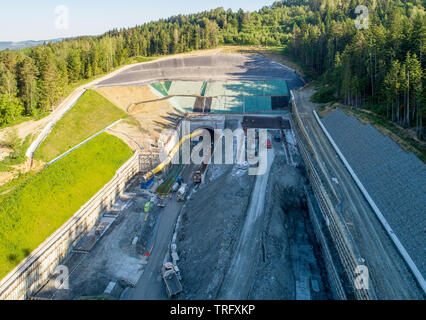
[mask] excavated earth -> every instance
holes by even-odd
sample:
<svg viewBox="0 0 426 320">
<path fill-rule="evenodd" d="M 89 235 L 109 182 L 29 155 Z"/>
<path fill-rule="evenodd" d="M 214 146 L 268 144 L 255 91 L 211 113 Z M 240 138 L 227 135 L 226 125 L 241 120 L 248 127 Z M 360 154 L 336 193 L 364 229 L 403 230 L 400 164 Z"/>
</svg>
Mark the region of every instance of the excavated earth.
<svg viewBox="0 0 426 320">
<path fill-rule="evenodd" d="M 240 259 L 248 259 L 252 269 L 244 271 L 248 289 L 237 298 L 246 299 L 326 299 L 331 298 L 322 259 L 308 215 L 304 187 L 307 183 L 303 169 L 288 165 L 281 145 L 274 142 L 275 158 L 271 169 L 265 197 L 265 206 L 259 221 L 250 224 L 254 251 L 249 257 L 244 256 Z M 247 218 L 247 209 L 252 198 L 257 201 L 258 196 L 253 193 L 256 177 L 230 165 L 209 165 L 205 183 L 191 197 L 183 212 L 182 223 L 178 231 L 178 239 L 179 265 L 183 278 L 182 282 L 184 291 L 179 295 L 179 299 L 225 299 L 230 285 L 226 279 L 233 276 L 228 273 L 237 249 L 239 240 Z"/>
</svg>

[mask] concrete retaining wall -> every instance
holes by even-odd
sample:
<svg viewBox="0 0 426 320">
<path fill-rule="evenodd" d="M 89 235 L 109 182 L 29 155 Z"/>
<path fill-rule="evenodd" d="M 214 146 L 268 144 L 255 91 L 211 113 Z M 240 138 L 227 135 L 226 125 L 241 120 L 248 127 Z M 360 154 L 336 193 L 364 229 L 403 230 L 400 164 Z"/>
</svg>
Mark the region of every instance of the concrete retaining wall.
<svg viewBox="0 0 426 320">
<path fill-rule="evenodd" d="M 121 194 L 132 179 L 136 177 L 140 170 L 139 165 L 139 155 L 137 151 L 116 173 L 114 177 L 94 196 L 84 205 L 59 229 L 46 240 L 23 261 L 6 276 L 0 282 L 0 300 L 11 300 L 24 299 L 28 298 L 42 286 L 60 263 L 69 253 L 86 232 L 92 228 L 98 219 L 104 212 L 117 198 Z"/>
<path fill-rule="evenodd" d="M 346 279 L 341 279 L 334 268 L 326 265 L 330 281 L 335 287 L 335 291 L 338 295 L 339 299 L 351 298 L 351 296 L 358 300 L 368 300 L 376 298 L 373 290 L 370 285 L 370 290 L 361 289 L 357 290 L 354 285 L 356 267 L 360 264 L 356 252 L 345 227 L 333 205 L 329 194 L 326 190 L 326 183 L 323 183 L 321 176 L 326 176 L 323 171 L 322 167 L 318 165 L 316 151 L 310 140 L 299 115 L 293 98 L 293 114 L 295 121 L 295 131 L 298 144 L 302 157 L 306 165 L 311 184 L 320 209 L 327 224 L 329 232 L 337 251 Z M 328 250 L 322 245 L 323 253 Z M 344 288 L 344 284 L 347 289 Z"/>
</svg>

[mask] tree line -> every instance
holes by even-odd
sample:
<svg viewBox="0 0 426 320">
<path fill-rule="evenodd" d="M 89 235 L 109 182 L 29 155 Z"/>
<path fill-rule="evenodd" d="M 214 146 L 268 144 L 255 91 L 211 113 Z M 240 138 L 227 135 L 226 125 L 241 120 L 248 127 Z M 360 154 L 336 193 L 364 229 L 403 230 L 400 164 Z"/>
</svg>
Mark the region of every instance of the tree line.
<svg viewBox="0 0 426 320">
<path fill-rule="evenodd" d="M 406 127 L 415 127 L 418 135 L 424 137 L 423 122 L 425 118 L 426 99 L 424 63 L 426 28 L 425 11 L 422 1 L 391 1 L 387 0 L 351 1 L 334 0 L 330 1 L 319 1 L 290 1 L 294 3 L 309 2 L 311 6 L 316 5 L 310 16 L 302 17 L 301 22 L 293 25 L 292 36 L 289 43 L 290 53 L 317 74 L 323 82 L 329 85 L 329 92 L 336 98 L 345 104 L 355 107 L 368 107 L 392 121 Z M 365 4 L 369 9 L 368 29 L 358 30 L 354 25 L 355 9 L 358 4 Z"/>
<path fill-rule="evenodd" d="M 420 135 L 425 115 L 425 89 L 424 61 L 425 11 L 422 0 L 288 0 L 278 2 L 254 12 L 233 11 L 220 8 L 196 14 L 180 15 L 126 29 L 114 29 L 100 36 L 79 37 L 16 51 L 7 50 L 0 52 L 0 126 L 6 125 L 22 115 L 32 116 L 48 111 L 65 95 L 67 86 L 81 80 L 104 74 L 134 58 L 155 56 L 211 48 L 221 45 L 253 45 L 284 46 L 289 54 L 316 74 L 331 88 L 335 98 L 351 106 L 358 107 L 369 105 L 379 106 L 379 113 L 404 126 L 416 126 Z M 354 23 L 355 9 L 360 3 L 369 7 L 369 29 L 357 30 Z"/>
</svg>

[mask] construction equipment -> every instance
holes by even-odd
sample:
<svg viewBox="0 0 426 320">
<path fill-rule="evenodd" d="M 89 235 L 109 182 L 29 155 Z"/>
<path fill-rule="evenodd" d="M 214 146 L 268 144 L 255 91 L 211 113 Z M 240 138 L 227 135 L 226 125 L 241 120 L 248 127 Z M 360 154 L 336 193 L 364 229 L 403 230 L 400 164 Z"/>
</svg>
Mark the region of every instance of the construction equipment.
<svg viewBox="0 0 426 320">
<path fill-rule="evenodd" d="M 141 189 L 149 189 L 152 185 L 154 181 L 155 180 L 153 176 L 148 180 L 143 180 L 141 184 Z"/>
<path fill-rule="evenodd" d="M 184 183 L 183 177 L 179 176 L 176 181 L 177 181 L 178 185 L 182 185 L 183 181 Z"/>
<path fill-rule="evenodd" d="M 185 136 L 181 139 L 180 140 L 170 152 L 167 158 L 162 162 L 155 168 L 147 173 L 142 177 L 143 181 L 147 182 L 148 181 L 152 178 L 153 178 L 155 174 L 161 171 L 170 163 L 174 156 L 179 150 L 179 149 L 183 143 L 185 141 L 194 137 L 199 136 L 204 132 L 202 130 L 198 130 L 194 132 Z"/>
<path fill-rule="evenodd" d="M 165 202 L 163 198 L 159 198 L 158 201 L 157 206 L 161 208 L 164 208 L 165 206 Z"/>
<path fill-rule="evenodd" d="M 176 181 L 176 183 L 174 183 L 171 189 L 171 192 L 175 192 L 179 189 L 179 185 Z"/>
<path fill-rule="evenodd" d="M 271 149 L 272 147 L 270 140 L 268 139 L 266 143 L 266 147 L 267 149 Z"/>
<path fill-rule="evenodd" d="M 177 196 L 177 201 L 183 201 L 185 200 L 185 196 L 187 192 L 187 184 L 182 184 L 178 191 L 177 190 L 176 198 Z"/>
<path fill-rule="evenodd" d="M 179 280 L 179 278 L 172 263 L 168 262 L 170 263 L 166 263 L 163 265 L 162 276 L 163 280 L 165 283 L 167 291 L 168 296 L 171 297 L 176 295 L 182 292 L 182 286 Z"/>
<path fill-rule="evenodd" d="M 166 270 L 173 269 L 178 277 L 179 280 L 182 280 L 182 275 L 181 277 L 180 271 L 177 265 L 172 263 L 173 262 L 166 262 L 163 266 Z"/>
<path fill-rule="evenodd" d="M 193 178 L 193 182 L 196 184 L 197 184 L 201 183 L 202 179 L 201 171 L 199 170 L 197 170 L 194 174 Z"/>
</svg>

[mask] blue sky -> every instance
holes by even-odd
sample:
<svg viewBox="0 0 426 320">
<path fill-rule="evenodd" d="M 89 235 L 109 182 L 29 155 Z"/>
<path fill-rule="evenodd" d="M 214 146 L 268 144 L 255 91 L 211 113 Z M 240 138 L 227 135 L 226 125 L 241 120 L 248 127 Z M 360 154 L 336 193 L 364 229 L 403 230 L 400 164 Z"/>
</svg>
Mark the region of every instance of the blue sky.
<svg viewBox="0 0 426 320">
<path fill-rule="evenodd" d="M 258 10 L 264 6 L 273 4 L 274 0 L 167 0 L 120 0 L 116 1 L 106 0 L 75 0 L 71 1 L 39 0 L 1 0 L 0 9 L 0 41 L 43 40 L 80 35 L 95 35 L 103 33 L 115 27 L 132 27 L 136 25 L 181 13 L 185 14 L 198 12 L 219 7 L 236 10 L 240 8 L 246 11 Z M 68 10 L 68 29 L 63 28 L 65 20 L 54 10 L 59 6 L 66 6 Z M 57 25 L 63 26 L 58 30 Z"/>
</svg>

